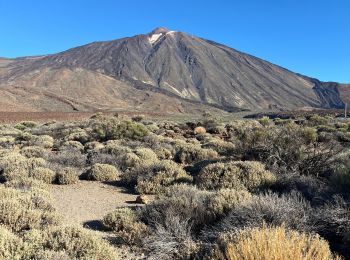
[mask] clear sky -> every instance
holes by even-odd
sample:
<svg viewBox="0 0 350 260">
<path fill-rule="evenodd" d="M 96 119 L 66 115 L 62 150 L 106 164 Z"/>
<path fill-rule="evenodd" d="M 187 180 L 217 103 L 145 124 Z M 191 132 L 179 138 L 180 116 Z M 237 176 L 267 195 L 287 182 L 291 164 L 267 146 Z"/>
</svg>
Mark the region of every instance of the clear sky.
<svg viewBox="0 0 350 260">
<path fill-rule="evenodd" d="M 350 0 L 160 0 L 23 0 L 0 0 L 0 57 L 13 57 L 54 53 L 73 47 L 94 41 L 109 40 L 148 32 L 156 27 L 163 26 L 173 30 L 181 31 L 222 43 L 239 50 L 267 60 L 297 72 L 323 80 L 350 83 Z"/>
</svg>

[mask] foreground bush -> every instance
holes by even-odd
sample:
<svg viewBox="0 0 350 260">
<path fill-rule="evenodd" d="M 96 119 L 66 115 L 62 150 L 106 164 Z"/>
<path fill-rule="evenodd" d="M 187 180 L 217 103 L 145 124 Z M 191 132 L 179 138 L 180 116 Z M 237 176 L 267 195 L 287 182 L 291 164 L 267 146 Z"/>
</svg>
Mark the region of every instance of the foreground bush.
<svg viewBox="0 0 350 260">
<path fill-rule="evenodd" d="M 189 222 L 180 218 L 176 216 L 170 215 L 172 216 L 166 216 L 164 220 L 162 225 L 155 225 L 150 232 L 150 234 L 144 241 L 144 247 L 148 253 L 147 259 L 157 260 L 158 259 L 170 260 L 173 259 L 193 259 L 196 255 L 199 249 L 198 245 L 195 241 L 191 234 L 191 226 Z"/>
<path fill-rule="evenodd" d="M 59 216 L 57 216 L 50 202 L 46 196 L 42 196 L 42 191 L 34 189 L 27 191 L 22 191 L 12 188 L 0 187 L 0 224 L 3 225 L 16 232 L 25 230 L 34 229 L 34 228 L 39 229 L 45 228 L 51 225 L 55 225 L 60 222 Z"/>
<path fill-rule="evenodd" d="M 265 223 L 270 226 L 276 226 L 285 225 L 285 227 L 305 232 L 304 231 L 310 232 L 314 231 L 313 219 L 312 214 L 312 209 L 309 203 L 304 200 L 299 194 L 294 194 L 279 196 L 276 194 L 270 193 L 272 194 L 261 195 L 254 197 L 249 201 L 236 207 L 211 230 L 203 235 L 207 237 L 213 236 L 216 237 L 221 232 L 236 232 L 243 227 L 247 227 L 251 228 L 260 227 Z"/>
<path fill-rule="evenodd" d="M 35 244 L 38 249 L 56 251 L 56 252 L 63 251 L 73 259 L 82 259 L 111 260 L 116 259 L 113 249 L 104 241 L 93 233 L 80 227 L 54 227 L 40 233 L 32 231 L 27 234 L 24 241 L 31 244 Z"/>
<path fill-rule="evenodd" d="M 106 215 L 103 219 L 103 224 L 108 228 L 116 233 L 117 237 L 121 239 L 124 243 L 131 244 L 136 244 L 140 245 L 143 238 L 146 232 L 146 225 L 139 221 L 134 211 L 129 208 L 120 208 Z"/>
<path fill-rule="evenodd" d="M 253 191 L 261 187 L 268 186 L 274 183 L 276 180 L 275 176 L 270 172 L 265 169 L 264 165 L 258 162 L 250 161 L 236 161 L 238 162 L 221 163 L 217 163 L 211 164 L 203 168 L 198 175 L 196 179 L 196 183 L 199 187 L 204 189 L 215 190 L 223 188 L 229 188 L 236 189 L 240 190 L 245 188 L 251 191 Z"/>
<path fill-rule="evenodd" d="M 287 230 L 282 227 L 268 228 L 270 227 L 264 227 L 262 228 L 246 229 L 242 231 L 236 236 L 232 238 L 228 234 L 228 237 L 222 236 L 219 242 L 222 248 L 222 255 L 226 259 L 232 260 L 241 259 L 255 259 L 268 260 L 272 259 L 281 260 L 289 259 L 302 260 L 309 260 L 320 259 L 327 260 L 334 259 L 335 257 L 330 250 L 328 243 L 317 235 L 310 235 Z"/>
<path fill-rule="evenodd" d="M 87 173 L 87 179 L 97 181 L 116 181 L 120 174 L 116 167 L 106 164 L 101 164 L 97 163 L 92 166 Z"/>
</svg>

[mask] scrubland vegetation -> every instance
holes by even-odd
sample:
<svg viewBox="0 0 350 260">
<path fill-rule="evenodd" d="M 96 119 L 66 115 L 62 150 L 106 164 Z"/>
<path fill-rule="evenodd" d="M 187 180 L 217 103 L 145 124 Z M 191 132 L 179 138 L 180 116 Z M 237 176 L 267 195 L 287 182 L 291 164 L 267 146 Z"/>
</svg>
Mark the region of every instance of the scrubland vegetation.
<svg viewBox="0 0 350 260">
<path fill-rule="evenodd" d="M 132 119 L 97 114 L 88 120 L 77 122 L 50 122 L 43 124 L 24 122 L 14 125 L 0 125 L 0 132 L 0 254 L 0 259 L 117 259 L 113 249 L 122 245 L 144 254 L 148 259 L 333 259 L 350 258 L 350 121 L 327 117 L 313 116 L 296 120 L 262 119 L 221 123 L 207 115 L 197 122 L 180 123 L 172 122 L 153 122 L 136 116 Z M 74 185 L 81 180 L 100 181 L 127 187 L 133 192 L 148 197 L 145 205 L 119 208 L 107 213 L 101 221 L 105 231 L 114 235 L 110 242 L 83 227 L 66 225 L 59 214 L 52 205 L 50 190 L 51 185 Z"/>
</svg>

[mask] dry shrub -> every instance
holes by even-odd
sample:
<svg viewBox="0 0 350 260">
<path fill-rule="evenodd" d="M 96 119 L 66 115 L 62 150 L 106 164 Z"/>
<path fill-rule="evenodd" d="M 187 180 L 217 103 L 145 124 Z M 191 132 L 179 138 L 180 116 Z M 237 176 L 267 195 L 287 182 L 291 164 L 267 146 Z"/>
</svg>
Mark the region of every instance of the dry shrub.
<svg viewBox="0 0 350 260">
<path fill-rule="evenodd" d="M 152 229 L 149 236 L 144 240 L 144 246 L 148 253 L 147 259 L 156 260 L 161 259 L 165 260 L 178 259 L 193 259 L 197 252 L 199 248 L 198 244 L 195 241 L 191 234 L 191 224 L 187 221 L 173 215 L 167 215 L 164 220 L 162 224 L 156 224 Z"/>
<path fill-rule="evenodd" d="M 0 158 L 0 166 L 3 170 L 1 176 L 0 176 L 2 180 L 7 181 L 12 180 L 18 178 L 24 178 L 29 176 L 30 172 L 39 167 L 45 167 L 46 165 L 46 161 L 42 158 L 30 158 L 28 159 L 22 155 L 16 152 L 11 152 L 7 154 L 6 154 Z"/>
<path fill-rule="evenodd" d="M 40 190 L 41 193 L 39 194 L 42 196 L 49 197 L 48 195 L 49 193 L 48 192 L 49 188 L 47 184 L 43 183 L 42 181 L 36 180 L 32 178 L 26 177 L 22 178 L 18 178 L 10 181 L 8 181 L 4 184 L 6 188 L 7 187 L 12 188 L 24 191 L 29 191 L 34 189 L 36 190 Z"/>
<path fill-rule="evenodd" d="M 89 142 L 85 143 L 84 148 L 86 151 L 93 150 L 100 150 L 105 148 L 105 145 L 99 142 L 95 141 L 91 142 Z"/>
<path fill-rule="evenodd" d="M 56 175 L 56 182 L 61 185 L 68 185 L 77 183 L 79 179 L 76 170 L 73 168 L 71 168 L 67 167 L 67 168 L 60 169 Z"/>
<path fill-rule="evenodd" d="M 35 138 L 33 139 L 31 144 L 37 146 L 39 146 L 45 148 L 52 148 L 54 144 L 54 138 L 48 135 L 41 135 L 39 136 L 35 136 Z"/>
<path fill-rule="evenodd" d="M 152 149 L 146 148 L 139 148 L 133 151 L 142 161 L 146 160 L 151 161 L 157 161 L 158 159 L 157 155 L 156 154 Z"/>
<path fill-rule="evenodd" d="M 117 168 L 112 165 L 96 163 L 88 170 L 87 175 L 86 174 L 87 179 L 97 181 L 113 181 L 117 180 L 120 175 L 119 170 L 118 172 Z"/>
<path fill-rule="evenodd" d="M 220 216 L 227 214 L 229 211 L 238 206 L 244 205 L 249 203 L 252 199 L 252 196 L 248 191 L 244 190 L 224 189 L 220 189 L 222 190 L 217 191 L 214 195 L 210 197 L 209 202 L 209 206 L 208 204 L 209 211 L 212 211 L 215 215 Z"/>
<path fill-rule="evenodd" d="M 34 168 L 34 169 L 30 171 L 29 176 L 30 177 L 34 179 L 39 180 L 45 183 L 49 184 L 54 182 L 55 180 L 56 175 L 55 172 L 50 169 L 42 167 L 37 167 L 39 168 Z"/>
<path fill-rule="evenodd" d="M 65 227 L 58 227 L 50 228 L 40 233 L 33 231 L 29 232 L 24 239 L 31 244 L 35 244 L 38 249 L 60 252 L 65 252 L 70 258 L 77 259 L 115 260 L 116 258 L 113 248 L 101 238 L 92 232 L 80 227 Z"/>
<path fill-rule="evenodd" d="M 163 191 L 165 187 L 178 183 L 185 182 L 192 182 L 192 177 L 185 172 L 181 166 L 172 161 L 163 160 L 165 161 L 160 161 L 150 164 L 143 165 L 139 167 L 130 173 L 136 180 L 137 184 L 136 189 L 140 194 L 157 194 Z"/>
<path fill-rule="evenodd" d="M 135 122 L 129 121 L 121 121 L 117 118 L 109 117 L 100 117 L 92 120 L 91 125 L 92 123 L 93 135 L 99 140 L 104 141 L 120 139 L 127 139 L 138 140 L 148 135 L 148 129 L 143 125 Z"/>
<path fill-rule="evenodd" d="M 184 164 L 191 164 L 200 161 L 204 160 L 209 159 L 217 158 L 218 156 L 217 152 L 211 149 L 204 149 L 199 146 L 191 144 L 187 144 L 185 145 L 181 145 L 176 153 L 174 158 L 176 162 L 178 162 Z"/>
<path fill-rule="evenodd" d="M 206 191 L 197 189 L 196 187 L 184 184 L 178 184 L 165 189 L 165 192 L 161 195 L 159 199 L 153 201 L 145 206 L 142 211 L 142 218 L 145 222 L 154 227 L 154 224 L 166 226 L 165 221 L 167 217 L 179 217 L 181 221 L 186 221 L 191 225 L 193 232 L 199 232 L 204 227 L 212 224 L 225 213 L 224 211 L 242 204 L 249 202 L 250 196 L 246 191 L 238 192 L 231 195 L 214 192 Z"/>
<path fill-rule="evenodd" d="M 143 237 L 145 236 L 147 228 L 146 225 L 139 221 L 134 211 L 129 208 L 120 208 L 106 215 L 103 219 L 103 224 L 108 228 L 116 233 L 117 237 L 121 239 L 124 243 L 131 244 L 136 244 L 140 245 Z"/>
<path fill-rule="evenodd" d="M 28 147 L 24 147 L 20 152 L 20 153 L 28 158 L 34 158 L 32 157 L 39 158 L 45 158 L 46 154 L 47 154 L 47 150 L 45 150 L 45 148 L 38 146 L 26 146 Z"/>
<path fill-rule="evenodd" d="M 77 141 L 83 144 L 87 143 L 90 139 L 90 138 L 87 132 L 83 129 L 76 129 L 64 138 L 66 139 L 64 140 L 69 141 Z"/>
<path fill-rule="evenodd" d="M 171 150 L 168 149 L 164 147 L 157 147 L 153 150 L 157 156 L 160 160 L 167 160 L 171 159 L 173 155 Z"/>
<path fill-rule="evenodd" d="M 319 259 L 328 260 L 336 258 L 336 259 L 340 259 L 339 257 L 335 257 L 330 250 L 328 243 L 317 235 L 311 235 L 290 230 L 287 230 L 283 227 L 261 227 L 263 228 L 246 229 L 241 231 L 234 238 L 222 236 L 219 241 L 219 242 L 223 248 L 223 254 L 225 258 L 230 260 L 247 259 L 257 259 L 268 260 L 272 259 L 281 260 L 289 259 L 302 260 L 310 260 Z"/>
<path fill-rule="evenodd" d="M 86 164 L 87 157 L 79 151 L 77 150 L 63 150 L 65 151 L 60 151 L 57 153 L 53 153 L 48 156 L 47 160 L 52 163 L 55 164 L 59 164 L 63 166 L 73 167 L 80 168 L 84 167 Z"/>
<path fill-rule="evenodd" d="M 261 187 L 268 186 L 272 184 L 276 181 L 276 177 L 269 171 L 265 170 L 264 165 L 258 162 L 250 161 L 235 161 L 237 162 L 221 163 L 217 163 L 211 164 L 203 168 L 198 175 L 196 179 L 196 184 L 201 188 L 213 190 L 218 189 L 227 188 L 231 188 L 240 190 L 245 188 L 251 191 L 253 191 Z"/>
<path fill-rule="evenodd" d="M 84 147 L 80 142 L 76 141 L 66 141 L 63 143 L 62 144 L 60 148 L 61 151 L 66 150 L 77 150 L 81 152 L 84 151 Z"/>
<path fill-rule="evenodd" d="M 0 227 L 0 259 L 21 259 L 24 255 L 24 248 L 23 241 L 18 237 L 10 231 L 3 227 Z"/>
<path fill-rule="evenodd" d="M 104 150 L 108 153 L 118 156 L 122 154 L 128 153 L 129 152 L 133 152 L 131 151 L 133 150 L 128 147 L 121 145 L 121 142 L 118 140 L 109 140 L 111 141 L 107 141 L 105 145 L 105 149 Z"/>
<path fill-rule="evenodd" d="M 14 137 L 8 136 L 0 136 L 0 146 L 5 147 L 9 147 L 14 145 L 16 140 Z"/>
<path fill-rule="evenodd" d="M 235 232 L 244 227 L 249 227 L 251 228 L 260 227 L 265 223 L 272 226 L 277 226 L 284 225 L 289 228 L 301 231 L 312 231 L 314 230 L 312 214 L 312 209 L 309 203 L 302 198 L 299 194 L 295 193 L 279 196 L 276 194 L 270 193 L 272 194 L 261 195 L 253 197 L 251 201 L 237 206 L 224 218 L 214 227 L 213 226 L 214 233 L 209 232 L 203 235 L 209 237 L 213 235 L 214 237 L 221 232 Z"/>
<path fill-rule="evenodd" d="M 41 191 L 33 189 L 29 191 L 21 191 L 11 188 L 0 187 L 0 224 L 4 225 L 16 232 L 35 228 L 39 229 L 47 227 L 51 225 L 56 225 L 60 219 L 55 213 L 53 208 L 48 200 L 45 196 L 41 196 Z"/>
<path fill-rule="evenodd" d="M 235 147 L 234 143 L 231 142 L 227 142 L 220 139 L 210 139 L 210 140 L 202 145 L 203 148 L 210 149 L 217 151 L 220 155 L 227 155 L 233 153 L 236 147 Z"/>
</svg>

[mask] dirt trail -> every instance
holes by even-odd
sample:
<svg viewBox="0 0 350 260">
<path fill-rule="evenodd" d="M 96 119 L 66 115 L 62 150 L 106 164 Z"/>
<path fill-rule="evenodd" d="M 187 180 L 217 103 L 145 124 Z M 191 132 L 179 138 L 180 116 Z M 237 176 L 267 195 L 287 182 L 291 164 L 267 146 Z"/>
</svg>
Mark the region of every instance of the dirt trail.
<svg viewBox="0 0 350 260">
<path fill-rule="evenodd" d="M 98 230 L 101 229 L 101 221 L 104 216 L 118 207 L 125 206 L 132 206 L 139 205 L 134 203 L 137 195 L 132 194 L 124 188 L 99 182 L 85 181 L 79 181 L 79 183 L 72 185 L 52 185 L 51 192 L 54 206 L 63 217 L 64 224 L 69 225 L 82 225 L 87 228 L 95 230 L 96 234 L 107 239 L 111 238 L 113 236 L 111 232 L 103 232 Z M 123 246 L 114 248 L 118 259 L 129 260 L 144 259 L 144 256 L 131 251 L 129 247 Z"/>
<path fill-rule="evenodd" d="M 54 206 L 63 217 L 66 224 L 79 224 L 91 226 L 92 229 L 97 221 L 102 219 L 107 213 L 114 210 L 115 208 L 123 206 L 133 206 L 138 205 L 133 203 L 138 195 L 128 193 L 128 191 L 121 187 L 117 187 L 112 185 L 99 182 L 85 181 L 79 181 L 79 183 L 72 185 L 53 185 L 51 188 Z"/>
</svg>

